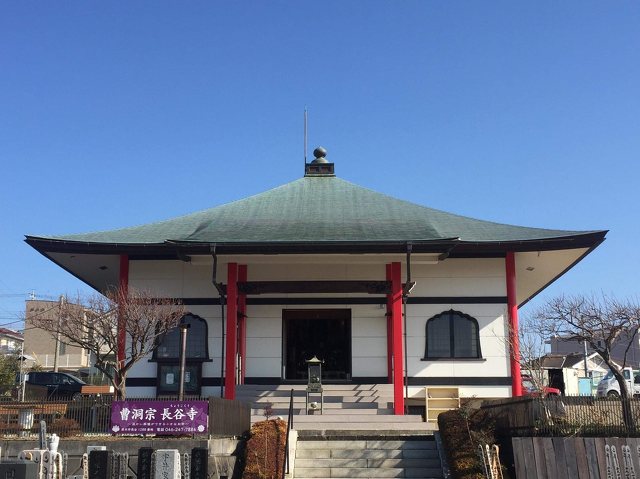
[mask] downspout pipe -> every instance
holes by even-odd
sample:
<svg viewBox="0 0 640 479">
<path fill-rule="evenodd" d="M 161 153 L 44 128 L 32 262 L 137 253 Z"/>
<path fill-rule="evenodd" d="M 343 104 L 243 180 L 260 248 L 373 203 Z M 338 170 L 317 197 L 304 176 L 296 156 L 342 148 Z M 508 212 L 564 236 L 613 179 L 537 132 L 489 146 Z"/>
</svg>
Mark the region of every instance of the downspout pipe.
<svg viewBox="0 0 640 479">
<path fill-rule="evenodd" d="M 402 299 L 403 305 L 403 313 L 404 357 L 404 372 L 405 394 L 405 398 L 409 398 L 408 369 L 407 331 L 407 299 L 416 283 L 411 281 L 411 262 L 412 244 L 407 242 L 406 263 L 406 278 L 405 285 L 403 289 Z M 408 413 L 408 406 L 405 400 L 405 413 Z"/>
<path fill-rule="evenodd" d="M 212 282 L 218 293 L 220 298 L 221 314 L 221 349 L 220 384 L 220 398 L 224 397 L 224 375 L 225 353 L 225 313 L 226 295 L 222 283 L 217 282 L 217 270 L 218 258 L 216 252 L 216 244 L 214 243 L 211 247 L 211 252 L 213 260 Z"/>
</svg>

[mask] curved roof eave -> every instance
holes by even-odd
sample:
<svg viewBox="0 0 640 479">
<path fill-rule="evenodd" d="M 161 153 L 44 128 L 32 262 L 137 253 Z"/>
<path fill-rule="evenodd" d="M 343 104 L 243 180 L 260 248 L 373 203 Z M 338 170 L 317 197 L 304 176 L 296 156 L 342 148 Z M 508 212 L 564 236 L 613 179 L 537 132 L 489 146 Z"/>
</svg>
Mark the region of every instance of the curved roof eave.
<svg viewBox="0 0 640 479">
<path fill-rule="evenodd" d="M 450 238 L 435 240 L 340 241 L 218 242 L 184 241 L 167 240 L 161 243 L 112 243 L 92 242 L 32 236 L 26 236 L 26 242 L 40 252 L 55 252 L 109 254 L 128 254 L 138 256 L 174 256 L 179 252 L 186 254 L 210 254 L 214 245 L 218 254 L 268 254 L 307 253 L 311 254 L 336 253 L 374 253 L 405 252 L 407 244 L 411 244 L 414 252 L 419 253 L 447 252 L 450 256 L 499 255 L 507 251 L 539 251 L 595 247 L 605 239 L 607 230 L 602 230 L 552 238 L 504 241 L 463 241 L 458 238 Z"/>
</svg>

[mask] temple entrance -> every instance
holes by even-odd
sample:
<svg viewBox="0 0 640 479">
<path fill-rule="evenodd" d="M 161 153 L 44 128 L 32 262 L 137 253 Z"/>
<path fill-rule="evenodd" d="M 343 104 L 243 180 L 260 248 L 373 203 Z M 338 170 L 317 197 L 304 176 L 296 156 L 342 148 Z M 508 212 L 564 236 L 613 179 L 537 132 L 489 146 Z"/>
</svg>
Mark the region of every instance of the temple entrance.
<svg viewBox="0 0 640 479">
<path fill-rule="evenodd" d="M 283 379 L 297 381 L 307 381 L 307 365 L 305 361 L 315 356 L 324 361 L 322 368 L 322 379 L 329 381 L 347 381 L 351 379 L 351 311 L 347 309 L 325 309 L 321 310 L 283 310 Z"/>
</svg>

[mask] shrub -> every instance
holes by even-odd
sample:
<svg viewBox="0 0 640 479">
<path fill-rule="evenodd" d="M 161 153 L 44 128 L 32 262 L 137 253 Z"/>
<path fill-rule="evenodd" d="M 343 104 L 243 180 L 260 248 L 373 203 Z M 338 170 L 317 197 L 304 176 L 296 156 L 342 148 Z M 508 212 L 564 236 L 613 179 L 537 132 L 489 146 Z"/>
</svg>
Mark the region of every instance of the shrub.
<svg viewBox="0 0 640 479">
<path fill-rule="evenodd" d="M 273 419 L 259 422 L 253 425 L 251 429 L 250 438 L 247 444 L 245 452 L 245 467 L 243 475 L 243 479 L 276 479 L 281 477 L 282 470 L 284 463 L 287 426 L 286 422 L 280 419 Z"/>
</svg>

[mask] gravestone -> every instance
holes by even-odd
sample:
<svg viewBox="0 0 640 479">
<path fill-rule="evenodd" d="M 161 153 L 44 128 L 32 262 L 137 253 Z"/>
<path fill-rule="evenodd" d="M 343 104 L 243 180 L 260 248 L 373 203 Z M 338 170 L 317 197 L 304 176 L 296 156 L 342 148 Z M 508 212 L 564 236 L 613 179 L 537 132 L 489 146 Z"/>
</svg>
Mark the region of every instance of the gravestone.
<svg viewBox="0 0 640 479">
<path fill-rule="evenodd" d="M 181 479 L 180 460 L 180 455 L 178 450 L 172 449 L 158 449 L 155 453 L 155 471 L 154 479 Z"/>
<path fill-rule="evenodd" d="M 107 449 L 106 446 L 89 445 L 86 449 L 86 453 L 89 455 L 91 451 L 95 450 L 99 450 L 104 451 Z"/>
<path fill-rule="evenodd" d="M 31 479 L 38 478 L 38 465 L 32 462 L 2 462 L 0 465 L 0 478 L 25 479 Z"/>
<path fill-rule="evenodd" d="M 43 479 L 63 479 L 63 458 L 61 454 L 55 451 L 46 450 L 43 455 Z"/>
<path fill-rule="evenodd" d="M 140 448 L 138 452 L 137 477 L 137 479 L 152 479 L 152 460 L 153 448 Z"/>
<path fill-rule="evenodd" d="M 38 478 L 42 476 L 44 471 L 43 466 L 43 455 L 46 450 L 36 449 L 31 450 L 24 450 L 19 453 L 18 458 L 19 460 L 30 461 L 37 465 L 36 469 Z"/>
<path fill-rule="evenodd" d="M 89 453 L 89 465 L 88 470 L 89 472 L 88 476 L 92 479 L 112 479 L 113 475 L 113 451 L 109 450 L 94 450 Z"/>
<path fill-rule="evenodd" d="M 114 461 L 113 470 L 115 474 L 113 478 L 122 479 L 127 479 L 128 460 L 129 458 L 128 453 L 114 453 Z"/>
<path fill-rule="evenodd" d="M 46 421 L 42 420 L 40 421 L 39 438 L 39 449 L 43 450 L 47 448 L 46 439 L 47 434 L 46 431 Z"/>
<path fill-rule="evenodd" d="M 208 448 L 193 448 L 191 454 L 191 471 L 189 479 L 208 479 Z"/>
</svg>

